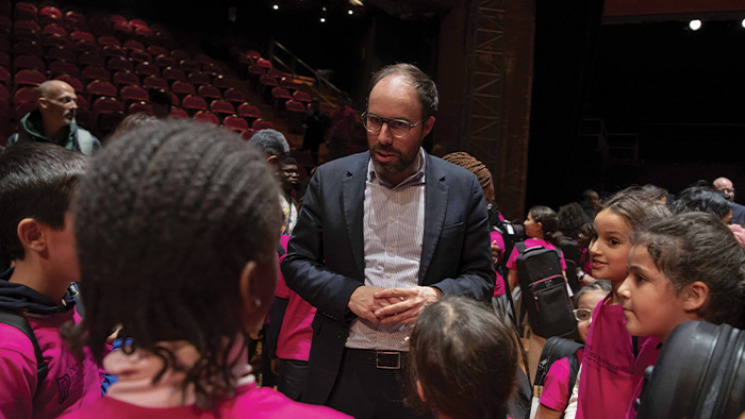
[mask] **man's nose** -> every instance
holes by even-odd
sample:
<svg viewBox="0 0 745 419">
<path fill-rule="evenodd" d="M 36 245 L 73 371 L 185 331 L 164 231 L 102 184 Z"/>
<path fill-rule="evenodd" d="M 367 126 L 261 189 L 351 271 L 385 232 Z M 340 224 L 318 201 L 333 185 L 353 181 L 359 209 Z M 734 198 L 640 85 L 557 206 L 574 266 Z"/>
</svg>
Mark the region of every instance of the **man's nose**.
<svg viewBox="0 0 745 419">
<path fill-rule="evenodd" d="M 386 144 L 391 144 L 393 141 L 394 137 L 391 132 L 389 128 L 389 126 L 387 122 L 383 122 L 381 128 L 380 132 L 378 135 L 378 141 L 383 143 Z"/>
</svg>

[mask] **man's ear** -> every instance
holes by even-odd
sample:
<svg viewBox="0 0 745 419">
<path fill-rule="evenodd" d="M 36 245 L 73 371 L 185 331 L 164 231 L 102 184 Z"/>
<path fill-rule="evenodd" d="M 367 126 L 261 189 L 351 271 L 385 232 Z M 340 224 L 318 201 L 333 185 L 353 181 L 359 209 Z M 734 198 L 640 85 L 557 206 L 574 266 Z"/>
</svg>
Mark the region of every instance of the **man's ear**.
<svg viewBox="0 0 745 419">
<path fill-rule="evenodd" d="M 426 137 L 431 131 L 433 127 L 435 120 L 435 116 L 431 116 L 424 121 L 422 129 L 422 138 Z"/>
<path fill-rule="evenodd" d="M 708 299 L 709 290 L 708 285 L 700 281 L 697 281 L 686 286 L 681 292 L 682 293 L 681 297 L 683 300 L 683 308 L 688 312 L 694 313 L 704 307 Z"/>
<path fill-rule="evenodd" d="M 37 104 L 38 108 L 42 109 L 46 109 L 47 108 L 49 104 L 47 99 L 43 97 L 40 96 L 37 100 Z"/>
<path fill-rule="evenodd" d="M 32 218 L 24 218 L 19 223 L 17 227 L 17 234 L 21 243 L 23 248 L 38 253 L 43 253 L 47 248 L 47 233 L 48 227 Z"/>
</svg>

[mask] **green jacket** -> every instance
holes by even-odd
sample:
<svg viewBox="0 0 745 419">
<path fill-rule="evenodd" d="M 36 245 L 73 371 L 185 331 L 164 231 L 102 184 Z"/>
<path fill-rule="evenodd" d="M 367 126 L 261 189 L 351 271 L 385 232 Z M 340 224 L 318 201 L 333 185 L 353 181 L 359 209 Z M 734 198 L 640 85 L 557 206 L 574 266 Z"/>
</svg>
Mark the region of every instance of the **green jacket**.
<svg viewBox="0 0 745 419">
<path fill-rule="evenodd" d="M 90 155 L 96 150 L 101 147 L 100 141 L 88 131 L 77 125 L 76 121 L 73 121 L 71 125 L 67 128 L 67 133 L 58 144 L 70 150 L 81 152 L 86 155 Z M 23 117 L 20 121 L 19 132 L 11 135 L 6 142 L 8 146 L 18 141 L 50 142 L 50 140 L 44 136 L 41 129 L 42 125 L 42 118 L 39 110 L 34 110 Z"/>
</svg>

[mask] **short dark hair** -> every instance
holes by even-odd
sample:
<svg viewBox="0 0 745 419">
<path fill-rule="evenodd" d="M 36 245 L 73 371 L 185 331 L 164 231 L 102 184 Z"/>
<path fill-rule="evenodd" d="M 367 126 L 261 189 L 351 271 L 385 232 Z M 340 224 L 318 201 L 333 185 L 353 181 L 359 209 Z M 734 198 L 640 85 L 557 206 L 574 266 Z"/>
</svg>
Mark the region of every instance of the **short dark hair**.
<svg viewBox="0 0 745 419">
<path fill-rule="evenodd" d="M 452 418 L 502 418 L 506 416 L 506 405 L 515 387 L 518 353 L 517 344 L 510 329 L 498 319 L 493 311 L 481 302 L 458 296 L 448 296 L 426 307 L 420 313 L 410 339 L 410 357 L 409 384 L 414 390 L 417 379 L 421 383 L 426 401 L 433 409 Z"/>
<path fill-rule="evenodd" d="M 703 212 L 717 216 L 720 220 L 726 216 L 732 209 L 730 201 L 726 199 L 722 193 L 711 190 L 709 187 L 697 187 L 693 186 L 683 190 L 672 204 L 672 209 L 674 213 L 678 214 L 686 212 L 695 211 Z"/>
<path fill-rule="evenodd" d="M 54 144 L 43 142 L 29 142 L 25 141 L 16 143 L 6 148 L 0 156 L 0 246 L 5 257 L 11 260 L 25 258 L 24 250 L 17 233 L 18 223 L 25 218 L 32 218 L 54 229 L 64 229 L 66 212 L 69 208 L 72 195 L 80 177 L 84 174 L 88 165 L 87 157 Z"/>
<path fill-rule="evenodd" d="M 267 156 L 276 156 L 281 159 L 283 158 L 289 153 L 290 149 L 289 145 L 284 135 L 279 131 L 272 129 L 263 129 L 256 132 L 250 139 L 249 143 L 255 146 Z"/>
<path fill-rule="evenodd" d="M 438 91 L 435 83 L 431 78 L 417 67 L 411 64 L 401 63 L 386 66 L 374 73 L 371 79 L 368 90 L 368 98 L 373 89 L 380 81 L 389 76 L 394 75 L 399 75 L 405 77 L 412 82 L 422 105 L 422 121 L 436 114 L 438 109 L 439 101 Z"/>
<path fill-rule="evenodd" d="M 529 211 L 535 221 L 541 224 L 545 240 L 553 244 L 558 248 L 562 235 L 559 230 L 558 232 L 559 218 L 556 212 L 552 209 L 550 207 L 538 205 L 531 208 Z"/>
<path fill-rule="evenodd" d="M 701 281 L 709 287 L 709 298 L 697 315 L 703 319 L 716 324 L 726 323 L 738 328 L 745 328 L 745 306 L 742 302 L 745 298 L 745 254 L 732 233 L 716 216 L 700 212 L 687 212 L 640 226 L 631 236 L 632 245 L 645 247 L 657 269 L 667 277 L 677 291 L 694 282 Z"/>
<path fill-rule="evenodd" d="M 133 343 L 122 348 L 129 353 L 137 346 L 162 358 L 165 365 L 153 381 L 158 381 L 166 369 L 175 367 L 173 354 L 158 342 L 184 340 L 195 346 L 201 358 L 192 366 L 184 367 L 186 377 L 181 388 L 194 387 L 199 407 L 207 407 L 234 391 L 236 382 L 230 371 L 236 361 L 228 350 L 240 343 L 237 337 L 246 333 L 244 304 L 239 279 L 246 264 L 253 260 L 270 260 L 280 231 L 281 215 L 278 199 L 278 185 L 263 156 L 230 131 L 189 121 L 167 120 L 159 124 L 138 127 L 99 152 L 89 173 L 82 179 L 75 203 L 75 230 L 81 270 L 81 293 L 86 308 L 85 333 L 79 327 L 68 335 L 71 343 L 87 342 L 96 360 L 101 361 L 108 335 L 120 324 Z"/>
<path fill-rule="evenodd" d="M 559 207 L 558 216 L 559 220 L 557 229 L 566 236 L 576 238 L 579 236 L 581 227 L 591 221 L 580 204 L 576 202 L 573 202 L 566 205 Z"/>
<path fill-rule="evenodd" d="M 161 89 L 149 89 L 149 99 L 152 104 L 166 105 L 170 108 L 172 105 L 172 98 L 169 92 L 165 90 Z"/>
<path fill-rule="evenodd" d="M 294 157 L 290 156 L 286 156 L 282 161 L 282 165 L 298 165 L 298 164 L 297 160 Z"/>
</svg>

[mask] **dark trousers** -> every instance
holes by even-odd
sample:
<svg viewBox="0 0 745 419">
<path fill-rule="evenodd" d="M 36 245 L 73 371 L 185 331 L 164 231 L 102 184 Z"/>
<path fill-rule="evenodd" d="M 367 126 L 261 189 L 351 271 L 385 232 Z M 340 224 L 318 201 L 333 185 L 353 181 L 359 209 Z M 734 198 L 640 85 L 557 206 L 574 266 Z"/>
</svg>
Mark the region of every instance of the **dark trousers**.
<svg viewBox="0 0 745 419">
<path fill-rule="evenodd" d="M 406 377 L 406 365 L 407 359 L 402 359 L 402 369 L 380 369 L 376 367 L 375 362 L 354 356 L 354 350 L 345 349 L 342 365 L 330 397 L 326 405 L 359 419 L 371 419 L 422 418 L 414 410 L 405 406 L 403 400 L 409 393 L 416 397 L 415 390 L 412 392 L 404 388 Z"/>
<path fill-rule="evenodd" d="M 308 362 L 304 361 L 288 359 L 279 359 L 279 374 L 277 384 L 277 389 L 291 399 L 295 401 L 299 401 L 307 382 L 308 372 Z"/>
</svg>

